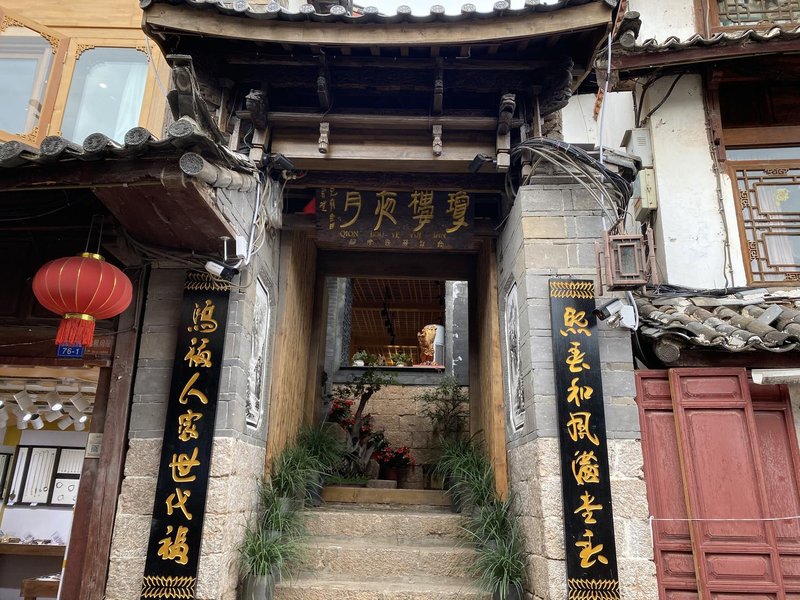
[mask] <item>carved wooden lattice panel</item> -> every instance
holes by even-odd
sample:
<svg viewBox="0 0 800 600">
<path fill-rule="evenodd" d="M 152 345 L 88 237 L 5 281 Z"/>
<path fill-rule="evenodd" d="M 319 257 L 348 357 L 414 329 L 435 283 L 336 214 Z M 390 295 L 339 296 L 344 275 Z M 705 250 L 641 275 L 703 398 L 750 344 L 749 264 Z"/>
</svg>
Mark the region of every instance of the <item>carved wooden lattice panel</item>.
<svg viewBox="0 0 800 600">
<path fill-rule="evenodd" d="M 739 194 L 737 202 L 744 234 L 745 262 L 749 268 L 753 283 L 765 283 L 792 282 L 800 280 L 800 166 L 786 166 L 764 167 L 736 166 L 736 175 Z"/>
<path fill-rule="evenodd" d="M 717 5 L 721 26 L 745 26 L 750 25 L 787 23 L 800 21 L 800 0 L 718 0 Z"/>
</svg>

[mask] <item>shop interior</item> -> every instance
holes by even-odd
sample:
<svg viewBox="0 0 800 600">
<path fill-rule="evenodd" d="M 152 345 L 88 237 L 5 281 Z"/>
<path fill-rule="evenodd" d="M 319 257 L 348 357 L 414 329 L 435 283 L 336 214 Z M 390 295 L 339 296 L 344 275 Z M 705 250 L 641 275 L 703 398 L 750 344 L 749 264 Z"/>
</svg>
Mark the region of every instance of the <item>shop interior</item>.
<svg viewBox="0 0 800 600">
<path fill-rule="evenodd" d="M 63 559 L 67 548 L 91 421 L 99 368 L 18 367 L 0 367 L 0 487 L 2 503 L 0 507 L 0 600 L 16 600 L 31 592 L 30 597 L 57 597 Z"/>
</svg>

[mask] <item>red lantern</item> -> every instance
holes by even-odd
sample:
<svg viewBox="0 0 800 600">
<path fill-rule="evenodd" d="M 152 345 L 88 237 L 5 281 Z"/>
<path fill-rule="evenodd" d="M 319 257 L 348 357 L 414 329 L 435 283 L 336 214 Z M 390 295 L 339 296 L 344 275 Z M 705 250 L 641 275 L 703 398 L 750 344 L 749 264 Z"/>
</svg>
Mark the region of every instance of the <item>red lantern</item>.
<svg viewBox="0 0 800 600">
<path fill-rule="evenodd" d="M 132 297 L 132 285 L 128 277 L 118 268 L 107 263 L 100 254 L 84 253 L 78 256 L 61 258 L 49 262 L 42 266 L 34 277 L 32 285 L 34 294 L 39 302 L 47 309 L 63 316 L 56 337 L 55 344 L 88 347 L 92 345 L 96 319 L 107 319 L 122 313 L 130 304 Z"/>
</svg>

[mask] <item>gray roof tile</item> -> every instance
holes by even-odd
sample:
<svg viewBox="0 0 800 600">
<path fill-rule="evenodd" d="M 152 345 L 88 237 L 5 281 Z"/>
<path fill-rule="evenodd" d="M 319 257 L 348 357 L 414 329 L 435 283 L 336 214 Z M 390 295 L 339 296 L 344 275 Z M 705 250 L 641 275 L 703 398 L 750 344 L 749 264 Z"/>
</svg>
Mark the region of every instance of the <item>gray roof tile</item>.
<svg viewBox="0 0 800 600">
<path fill-rule="evenodd" d="M 696 346 L 724 351 L 735 352 L 749 349 L 776 352 L 792 351 L 800 348 L 800 289 L 773 290 L 759 289 L 722 296 L 708 296 L 675 295 L 665 296 L 652 295 L 635 298 L 640 317 L 639 333 L 647 338 L 657 339 L 674 337 L 676 341 Z"/>
</svg>

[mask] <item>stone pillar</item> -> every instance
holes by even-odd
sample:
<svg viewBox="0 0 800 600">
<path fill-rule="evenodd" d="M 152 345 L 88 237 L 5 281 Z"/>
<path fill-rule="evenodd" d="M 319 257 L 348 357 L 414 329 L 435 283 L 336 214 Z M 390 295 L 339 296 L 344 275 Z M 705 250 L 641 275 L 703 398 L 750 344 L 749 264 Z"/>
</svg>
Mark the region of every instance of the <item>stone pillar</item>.
<svg viewBox="0 0 800 600">
<path fill-rule="evenodd" d="M 530 555 L 528 597 L 537 600 L 562 600 L 566 594 L 565 554 L 556 407 L 550 320 L 548 279 L 557 275 L 596 279 L 594 242 L 602 238 L 603 225 L 598 206 L 585 189 L 569 177 L 538 177 L 529 185 L 521 188 L 499 241 L 498 278 L 501 318 L 509 289 L 517 283 L 521 363 L 525 406 L 522 428 L 514 430 L 508 425 L 508 454 L 511 484 Z M 658 596 L 648 521 L 648 513 L 635 391 L 630 331 L 610 328 L 600 321 L 599 337 L 620 585 L 624 600 L 651 600 Z"/>
<path fill-rule="evenodd" d="M 250 367 L 254 336 L 253 328 L 257 282 L 231 293 L 208 492 L 200 557 L 196 596 L 198 600 L 235 600 L 240 563 L 238 553 L 246 520 L 257 505 L 257 480 L 263 474 L 267 415 L 262 416 L 258 429 L 254 430 L 245 423 L 245 406 L 250 378 L 255 376 Z M 107 600 L 139 600 L 158 471 L 185 274 L 182 269 L 154 269 L 149 278 L 129 429 L 129 445 L 117 508 L 106 593 Z M 259 265 L 251 268 L 267 289 L 271 309 L 267 333 L 267 349 L 272 345 L 277 297 L 274 282 L 275 253 L 267 248 Z M 268 367 L 262 389 L 262 403 L 267 404 Z"/>
</svg>

